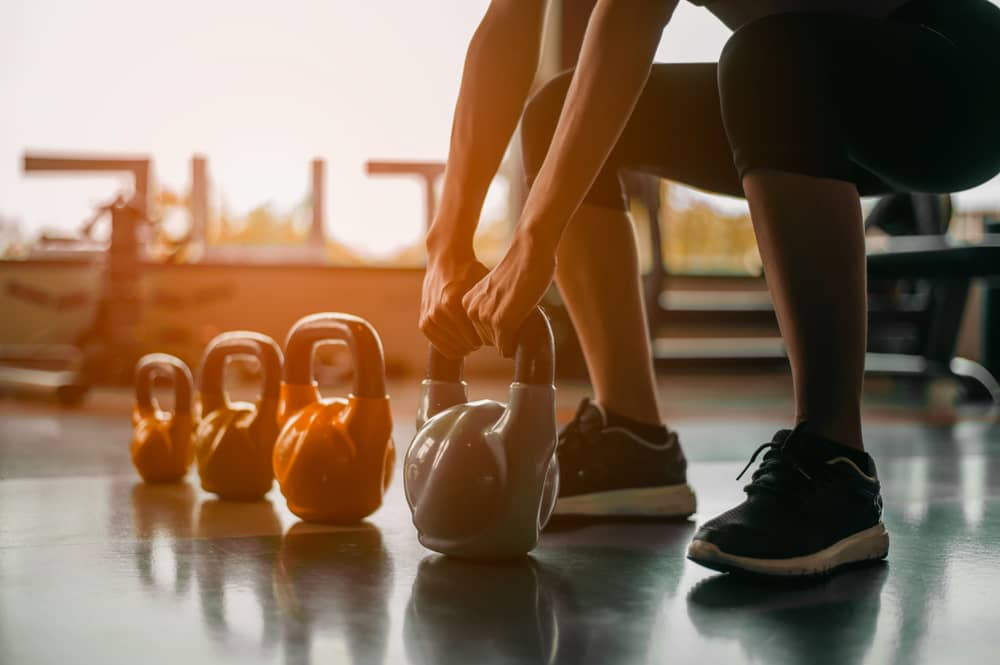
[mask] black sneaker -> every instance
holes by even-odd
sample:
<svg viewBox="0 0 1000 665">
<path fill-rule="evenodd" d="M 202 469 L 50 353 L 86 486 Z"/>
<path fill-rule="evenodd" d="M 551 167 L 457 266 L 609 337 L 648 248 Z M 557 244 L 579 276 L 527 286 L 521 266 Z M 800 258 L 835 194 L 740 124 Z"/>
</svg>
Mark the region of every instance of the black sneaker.
<svg viewBox="0 0 1000 665">
<path fill-rule="evenodd" d="M 686 462 L 675 432 L 669 432 L 665 442 L 655 443 L 645 440 L 625 428 L 607 426 L 607 418 L 600 406 L 588 399 L 583 399 L 573 420 L 560 432 L 557 453 L 560 469 L 559 495 L 555 508 L 556 515 L 602 515 L 687 517 L 696 511 L 696 496 L 686 482 Z"/>
<path fill-rule="evenodd" d="M 745 490 L 748 496 L 742 504 L 706 523 L 699 529 L 688 549 L 688 559 L 715 570 L 777 576 L 805 576 L 825 574 L 847 565 L 886 558 L 889 541 L 887 532 L 881 520 L 882 502 L 875 464 L 869 455 L 864 454 L 860 465 L 845 455 L 845 447 L 806 433 L 801 424 L 794 430 L 782 430 L 754 453 L 744 473 L 762 450 L 768 450 Z"/>
</svg>

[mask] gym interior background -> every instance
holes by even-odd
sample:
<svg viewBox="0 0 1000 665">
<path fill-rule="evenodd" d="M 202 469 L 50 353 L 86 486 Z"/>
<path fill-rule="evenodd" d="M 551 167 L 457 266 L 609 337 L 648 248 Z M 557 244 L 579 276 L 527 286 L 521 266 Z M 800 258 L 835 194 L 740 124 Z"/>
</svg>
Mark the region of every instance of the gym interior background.
<svg viewBox="0 0 1000 665">
<path fill-rule="evenodd" d="M 682 560 L 694 525 L 732 503 L 742 490 L 735 477 L 750 450 L 790 417 L 788 370 L 744 203 L 635 174 L 628 179 L 665 416 L 684 441 L 701 506 L 691 522 L 556 523 L 530 558 L 491 566 L 442 560 L 418 545 L 397 472 L 381 509 L 355 529 L 327 529 L 298 522 L 275 487 L 262 502 L 235 505 L 201 491 L 196 475 L 167 489 L 143 485 L 128 460 L 134 365 L 145 352 L 171 352 L 195 369 L 207 342 L 225 330 L 257 330 L 281 341 L 300 316 L 329 309 L 370 320 L 382 338 L 398 451 L 410 443 L 427 348 L 416 326 L 424 259 L 422 234 L 435 208 L 465 47 L 487 3 L 448 0 L 426 3 L 148 3 L 18 0 L 0 5 L 0 89 L 4 106 L 0 166 L 0 662 L 147 660 L 394 663 L 493 662 L 900 662 L 989 661 L 1000 608 L 1000 274 L 1000 179 L 951 195 L 901 194 L 865 202 L 869 252 L 870 343 L 865 398 L 866 440 L 884 475 L 887 518 L 894 542 L 888 565 L 805 587 L 767 590 L 721 579 Z M 524 195 L 515 140 L 487 197 L 475 247 L 487 266 L 500 260 Z M 657 54 L 658 61 L 715 60 L 727 31 L 704 10 L 682 2 Z M 564 422 L 589 388 L 574 334 L 554 288 L 544 299 L 556 337 L 557 413 Z M 538 84 L 575 62 L 591 0 L 555 0 L 550 7 Z M 501 398 L 510 380 L 511 364 L 484 348 L 466 364 L 473 396 Z M 345 394 L 355 369 L 344 350 L 323 346 L 316 372 L 326 394 Z M 225 371 L 231 394 L 252 399 L 259 389 L 260 364 L 237 358 Z"/>
</svg>

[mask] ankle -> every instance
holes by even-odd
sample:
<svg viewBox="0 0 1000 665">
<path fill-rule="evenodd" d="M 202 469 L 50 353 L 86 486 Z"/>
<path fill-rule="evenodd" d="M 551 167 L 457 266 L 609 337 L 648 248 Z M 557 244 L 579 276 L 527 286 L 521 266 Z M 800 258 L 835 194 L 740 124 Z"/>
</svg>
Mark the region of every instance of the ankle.
<svg viewBox="0 0 1000 665">
<path fill-rule="evenodd" d="M 666 441 L 669 435 L 669 429 L 657 418 L 655 422 L 642 421 L 621 414 L 602 406 L 605 416 L 606 426 L 624 429 L 641 438 L 651 443 L 661 443 Z"/>
<path fill-rule="evenodd" d="M 598 394 L 593 399 L 593 403 L 607 414 L 614 414 L 619 417 L 627 419 L 645 426 L 662 426 L 663 422 L 658 411 L 658 406 L 655 401 L 636 399 L 629 400 L 625 399 L 604 399 Z"/>
<path fill-rule="evenodd" d="M 798 415 L 795 420 L 796 424 L 806 422 L 805 428 L 808 433 L 838 444 L 861 452 L 865 452 L 860 422 L 839 422 Z"/>
</svg>

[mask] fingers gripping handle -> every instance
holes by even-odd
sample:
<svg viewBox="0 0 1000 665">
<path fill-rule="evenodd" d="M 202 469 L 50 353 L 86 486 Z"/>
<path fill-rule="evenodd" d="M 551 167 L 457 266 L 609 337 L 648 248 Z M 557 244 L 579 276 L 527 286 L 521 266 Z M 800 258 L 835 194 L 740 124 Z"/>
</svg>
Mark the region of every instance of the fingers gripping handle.
<svg viewBox="0 0 1000 665">
<path fill-rule="evenodd" d="M 352 393 L 355 397 L 372 398 L 383 398 L 386 394 L 384 361 L 381 341 L 373 327 L 365 320 L 352 315 L 340 313 L 319 313 L 301 319 L 290 332 L 286 345 L 288 359 L 285 366 L 284 381 L 290 385 L 311 385 L 313 381 L 313 353 L 317 344 L 324 342 L 343 342 L 348 346 L 355 365 L 355 379 Z"/>
<path fill-rule="evenodd" d="M 553 334 L 547 317 L 540 307 L 535 307 L 524 321 L 518 333 L 515 355 L 514 382 L 536 385 L 547 385 L 554 383 L 554 347 Z M 458 383 L 462 381 L 463 371 L 463 359 L 449 359 L 430 345 L 427 379 L 435 381 Z"/>
</svg>

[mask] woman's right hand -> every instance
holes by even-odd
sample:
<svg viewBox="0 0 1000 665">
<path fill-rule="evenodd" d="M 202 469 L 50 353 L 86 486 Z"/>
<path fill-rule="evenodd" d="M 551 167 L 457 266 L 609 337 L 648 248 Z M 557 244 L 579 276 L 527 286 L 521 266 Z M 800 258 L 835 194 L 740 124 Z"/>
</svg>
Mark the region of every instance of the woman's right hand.
<svg viewBox="0 0 1000 665">
<path fill-rule="evenodd" d="M 452 249 L 446 249 L 439 252 L 429 252 L 427 267 L 423 283 L 421 309 L 419 324 L 420 329 L 434 347 L 448 358 L 461 358 L 482 346 L 482 341 L 467 315 L 462 303 L 463 296 L 490 271 L 477 260 L 473 252 L 460 253 Z"/>
</svg>

